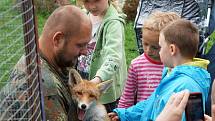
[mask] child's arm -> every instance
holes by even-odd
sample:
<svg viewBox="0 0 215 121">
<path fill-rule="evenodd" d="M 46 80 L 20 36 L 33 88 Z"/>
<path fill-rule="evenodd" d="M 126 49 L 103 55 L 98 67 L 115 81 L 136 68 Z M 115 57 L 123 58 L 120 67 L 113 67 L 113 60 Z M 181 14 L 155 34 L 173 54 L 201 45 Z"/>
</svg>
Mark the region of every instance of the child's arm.
<svg viewBox="0 0 215 121">
<path fill-rule="evenodd" d="M 128 71 L 128 76 L 125 86 L 122 96 L 121 96 L 119 101 L 118 108 L 127 108 L 133 105 L 134 105 L 135 95 L 136 95 L 135 90 L 137 90 L 137 74 L 134 68 L 132 62 L 131 64 Z"/>
<path fill-rule="evenodd" d="M 151 105 L 147 105 L 149 100 L 144 100 L 146 101 L 141 101 L 137 103 L 137 104 L 130 107 L 126 109 L 124 108 L 118 108 L 114 109 L 114 112 L 118 114 L 117 115 L 119 119 L 119 120 L 124 121 L 131 121 L 129 120 L 135 121 L 139 121 L 144 120 L 144 121 L 149 119 L 150 117 L 148 110 L 148 108 L 152 108 Z"/>
<path fill-rule="evenodd" d="M 102 49 L 100 53 L 100 55 L 104 57 L 102 57 L 103 61 L 95 76 L 96 76 L 100 77 L 102 81 L 107 80 L 108 80 L 119 70 L 121 63 L 122 62 L 123 62 L 125 58 L 122 58 L 124 53 L 124 27 L 122 23 L 121 22 L 117 20 L 114 20 L 107 23 L 106 31 L 105 35 L 102 39 Z"/>
</svg>

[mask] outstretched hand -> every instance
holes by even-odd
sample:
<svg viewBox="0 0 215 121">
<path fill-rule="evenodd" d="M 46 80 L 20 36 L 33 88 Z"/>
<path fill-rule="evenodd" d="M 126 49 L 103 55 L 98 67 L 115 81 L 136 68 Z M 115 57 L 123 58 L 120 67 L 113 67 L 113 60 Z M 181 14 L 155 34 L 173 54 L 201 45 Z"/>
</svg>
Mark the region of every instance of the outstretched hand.
<svg viewBox="0 0 215 121">
<path fill-rule="evenodd" d="M 189 96 L 189 92 L 188 90 L 184 90 L 184 91 L 179 92 L 172 95 L 169 99 L 166 105 L 163 110 L 157 118 L 156 121 L 181 121 L 183 112 L 184 112 L 186 105 L 188 101 Z"/>
<path fill-rule="evenodd" d="M 117 113 L 113 112 L 109 113 L 108 114 L 108 115 L 111 120 L 112 121 L 119 121 L 119 117 L 118 117 Z"/>
</svg>

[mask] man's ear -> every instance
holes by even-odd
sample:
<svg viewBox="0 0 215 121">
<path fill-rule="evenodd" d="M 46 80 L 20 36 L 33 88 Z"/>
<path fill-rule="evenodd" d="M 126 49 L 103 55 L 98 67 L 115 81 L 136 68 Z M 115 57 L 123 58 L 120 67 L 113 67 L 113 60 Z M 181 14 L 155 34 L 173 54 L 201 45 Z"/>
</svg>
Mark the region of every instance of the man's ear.
<svg viewBox="0 0 215 121">
<path fill-rule="evenodd" d="M 110 80 L 102 82 L 97 85 L 98 88 L 101 93 L 105 93 L 112 85 L 113 80 Z"/>
<path fill-rule="evenodd" d="M 175 44 L 170 44 L 170 52 L 172 56 L 175 55 L 178 50 L 176 49 L 178 49 Z"/>
<path fill-rule="evenodd" d="M 63 33 L 58 31 L 58 32 L 55 33 L 52 39 L 53 41 L 54 47 L 60 47 L 61 46 L 62 47 L 64 43 L 64 34 Z"/>
<path fill-rule="evenodd" d="M 68 85 L 72 86 L 72 88 L 74 84 L 77 84 L 83 81 L 82 78 L 78 72 L 74 69 L 70 69 L 69 72 L 69 76 Z"/>
</svg>

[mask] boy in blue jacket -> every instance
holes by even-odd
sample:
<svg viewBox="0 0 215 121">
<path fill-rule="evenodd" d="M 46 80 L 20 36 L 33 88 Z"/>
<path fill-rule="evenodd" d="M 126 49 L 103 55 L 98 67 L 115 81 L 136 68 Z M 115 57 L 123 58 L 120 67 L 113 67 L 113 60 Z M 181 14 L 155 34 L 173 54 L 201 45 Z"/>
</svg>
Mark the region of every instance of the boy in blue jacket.
<svg viewBox="0 0 215 121">
<path fill-rule="evenodd" d="M 191 92 L 201 92 L 203 96 L 203 102 L 205 103 L 208 95 L 210 82 L 210 74 L 206 70 L 209 61 L 202 59 L 198 58 L 194 58 L 197 52 L 198 45 L 199 39 L 199 35 L 198 28 L 194 24 L 187 20 L 180 19 L 166 26 L 160 33 L 159 42 L 160 48 L 160 52 L 159 52 L 161 60 L 166 67 L 163 69 L 162 79 L 160 84 L 150 97 L 146 100 L 142 101 L 131 107 L 126 109 L 122 108 L 116 108 L 113 113 L 108 114 L 112 120 L 129 121 L 148 121 L 152 120 L 155 121 L 157 117 L 163 109 L 169 98 L 172 94 L 187 89 Z M 182 120 L 185 120 L 185 115 L 183 115 Z"/>
</svg>

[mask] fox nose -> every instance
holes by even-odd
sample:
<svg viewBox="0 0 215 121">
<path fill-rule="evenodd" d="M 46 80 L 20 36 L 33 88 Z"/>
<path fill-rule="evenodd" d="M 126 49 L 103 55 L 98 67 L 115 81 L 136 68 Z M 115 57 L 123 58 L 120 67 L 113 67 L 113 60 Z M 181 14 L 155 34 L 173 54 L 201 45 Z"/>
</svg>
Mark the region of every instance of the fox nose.
<svg viewBox="0 0 215 121">
<path fill-rule="evenodd" d="M 82 109 L 86 109 L 86 105 L 84 104 L 82 104 L 81 107 Z"/>
</svg>

